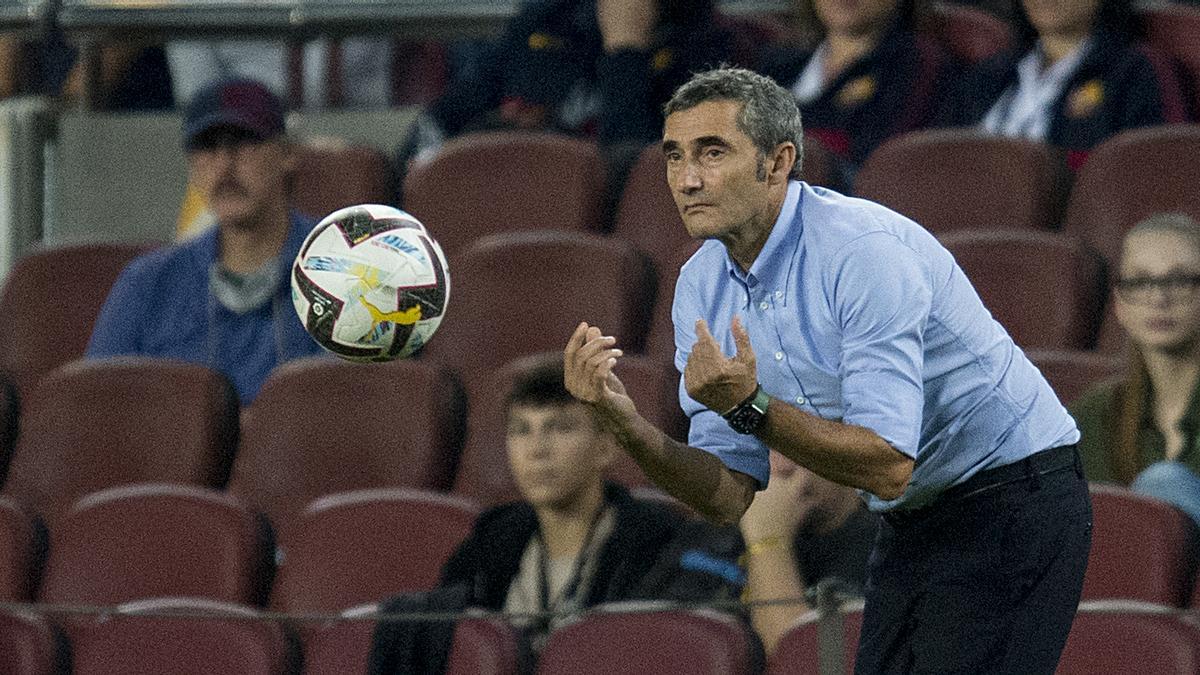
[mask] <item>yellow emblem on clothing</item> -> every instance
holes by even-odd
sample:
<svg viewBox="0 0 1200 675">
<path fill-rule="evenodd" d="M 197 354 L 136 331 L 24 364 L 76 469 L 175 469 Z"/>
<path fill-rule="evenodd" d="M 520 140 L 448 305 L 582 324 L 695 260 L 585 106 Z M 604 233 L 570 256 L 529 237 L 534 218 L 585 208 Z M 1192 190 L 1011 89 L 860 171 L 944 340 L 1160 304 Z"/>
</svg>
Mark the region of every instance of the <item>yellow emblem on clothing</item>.
<svg viewBox="0 0 1200 675">
<path fill-rule="evenodd" d="M 1091 115 L 1104 100 L 1105 92 L 1103 83 L 1098 79 L 1093 79 L 1074 89 L 1069 95 L 1066 108 L 1066 112 L 1069 117 L 1078 118 Z"/>
<path fill-rule="evenodd" d="M 849 81 L 842 86 L 835 97 L 839 106 L 846 107 L 859 105 L 873 96 L 876 90 L 877 85 L 875 77 L 870 75 L 865 75 Z"/>
</svg>

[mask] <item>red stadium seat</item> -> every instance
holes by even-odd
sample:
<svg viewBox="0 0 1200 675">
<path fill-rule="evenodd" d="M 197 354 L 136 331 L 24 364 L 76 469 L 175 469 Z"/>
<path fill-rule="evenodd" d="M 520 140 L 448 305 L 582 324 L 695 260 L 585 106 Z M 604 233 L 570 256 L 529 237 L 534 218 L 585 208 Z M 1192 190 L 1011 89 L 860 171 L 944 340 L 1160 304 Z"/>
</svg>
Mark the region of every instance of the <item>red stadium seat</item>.
<svg viewBox="0 0 1200 675">
<path fill-rule="evenodd" d="M 330 495 L 314 501 L 303 511 L 280 544 L 282 560 L 270 605 L 286 612 L 339 611 L 403 592 L 427 590 L 435 586 L 442 566 L 468 534 L 478 513 L 477 505 L 456 496 L 405 489 L 373 489 Z"/>
<path fill-rule="evenodd" d="M 1125 367 L 1125 360 L 1111 355 L 1087 351 L 1070 350 L 1040 349 L 1027 351 L 1027 356 L 1039 369 L 1049 382 L 1064 405 L 1069 405 L 1091 386 L 1120 375 Z"/>
<path fill-rule="evenodd" d="M 316 497 L 349 490 L 382 487 L 407 487 L 431 490 L 450 490 L 461 446 L 465 405 L 460 386 L 448 370 L 428 360 L 408 360 L 387 364 L 357 364 L 319 357 L 288 362 L 270 374 L 254 404 L 245 411 L 239 450 L 230 476 L 229 489 L 268 515 L 277 530 L 282 531 L 300 510 Z"/>
<path fill-rule="evenodd" d="M 956 57 L 969 63 L 977 63 L 998 55 L 1010 47 L 1013 41 L 1011 30 L 1004 21 L 981 9 L 944 2 L 931 3 L 929 10 L 922 18 L 921 31 L 930 34 L 940 42 Z"/>
<path fill-rule="evenodd" d="M 264 602 L 272 551 L 265 523 L 230 494 L 189 486 L 142 484 L 104 490 L 84 497 L 50 531 L 50 553 L 39 597 L 44 602 L 104 605 L 163 596 L 189 596 L 250 605 Z"/>
<path fill-rule="evenodd" d="M 1096 147 L 1080 170 L 1070 196 L 1063 230 L 1077 236 L 1103 256 L 1111 270 L 1117 261 L 1124 234 L 1136 223 L 1147 216 L 1164 211 L 1183 212 L 1200 219 L 1200 193 L 1194 188 L 1200 181 L 1200 125 L 1175 124 L 1124 131 Z"/>
<path fill-rule="evenodd" d="M 304 671 L 306 675 L 342 675 L 350 673 L 366 673 L 375 624 L 372 617 L 380 609 L 376 602 L 345 610 L 340 613 L 345 620 L 336 622 L 305 626 L 302 631 L 303 635 Z"/>
<path fill-rule="evenodd" d="M 1028 140 L 999 137 L 976 130 L 960 129 L 943 129 L 913 132 L 889 139 L 870 155 L 855 178 L 854 194 L 883 204 L 907 216 L 935 234 L 966 229 L 1050 230 L 1057 226 L 1067 194 L 1068 174 L 1060 153 L 1046 145 Z"/>
<path fill-rule="evenodd" d="M 1115 486 L 1092 484 L 1091 489 L 1094 517 L 1093 541 L 1082 596 L 1084 600 L 1119 599 L 1135 600 L 1176 607 L 1185 607 L 1191 590 L 1191 574 L 1197 552 L 1195 527 L 1187 516 L 1169 504 Z"/>
<path fill-rule="evenodd" d="M 19 259 L 6 278 L 0 296 L 0 357 L 0 371 L 5 371 L 13 378 L 22 394 L 27 394 L 44 374 L 67 362 L 83 356 L 90 339 L 95 319 L 117 277 L 131 259 L 150 249 L 145 245 L 122 243 L 94 243 L 45 249 L 28 254 Z"/>
<path fill-rule="evenodd" d="M 1107 675 L 1193 675 L 1200 672 L 1200 626 L 1169 615 L 1148 607 L 1134 612 L 1135 604 L 1122 613 L 1120 603 L 1112 607 L 1090 611 L 1084 606 L 1076 617 L 1056 671 L 1058 675 L 1094 675 L 1101 672 Z"/>
<path fill-rule="evenodd" d="M 583 232 L 602 229 L 601 205 L 606 181 L 603 161 L 596 144 L 564 135 L 513 131 L 468 134 L 449 141 L 432 160 L 409 171 L 404 181 L 404 208 L 423 222 L 433 233 L 454 267 L 460 253 L 472 242 L 484 236 L 508 231 L 548 229 Z"/>
<path fill-rule="evenodd" d="M 0 602 L 26 602 L 32 599 L 41 554 L 44 547 L 44 531 L 14 500 L 0 497 Z"/>
<path fill-rule="evenodd" d="M 1104 296 L 1102 266 L 1098 258 L 1074 238 L 1056 233 L 1008 231 L 964 231 L 945 234 L 941 240 L 960 265 L 992 315 L 1022 348 L 1089 349 L 1094 342 Z"/>
<path fill-rule="evenodd" d="M 1154 48 L 1172 58 L 1182 68 L 1191 87 L 1193 115 L 1200 114 L 1200 8 L 1185 5 L 1180 2 L 1166 2 L 1140 7 L 1138 11 L 1145 25 L 1146 39 Z"/>
<path fill-rule="evenodd" d="M 675 288 L 681 268 L 699 248 L 700 242 L 690 241 L 675 250 L 659 269 L 658 286 L 646 351 L 651 357 L 668 364 L 674 364 L 675 350 L 674 327 L 672 317 L 672 307 Z"/>
<path fill-rule="evenodd" d="M 368 203 L 387 204 L 392 198 L 390 166 L 387 157 L 376 148 L 326 138 L 309 140 L 298 144 L 297 165 L 293 180 L 292 205 L 301 212 L 320 218 L 346 206 Z"/>
<path fill-rule="evenodd" d="M 0 614 L 0 673 L 7 675 L 58 675 L 66 672 L 69 659 L 66 643 L 55 629 L 44 617 L 28 612 L 16 610 L 2 610 Z"/>
<path fill-rule="evenodd" d="M 622 673 L 655 673 L 659 675 L 746 675 L 758 671 L 756 639 L 742 623 L 729 616 L 713 612 L 691 611 L 644 611 L 653 607 L 644 603 L 613 603 L 586 615 L 576 622 L 559 628 L 552 633 L 540 656 L 537 669 L 538 675 L 580 675 Z"/>
<path fill-rule="evenodd" d="M 819 617 L 815 610 L 799 618 L 796 622 L 781 639 L 768 659 L 767 675 L 784 675 L 792 673 L 820 673 Z M 842 662 L 846 673 L 853 673 L 862 624 L 862 608 L 861 603 L 856 606 L 847 607 L 843 615 L 843 623 L 844 629 Z"/>
<path fill-rule="evenodd" d="M 235 672 L 239 675 L 290 675 L 298 670 L 298 656 L 280 625 L 263 619 L 256 610 L 233 604 L 182 598 L 170 598 L 131 603 L 119 607 L 117 614 L 84 623 L 70 632 L 74 675 L 113 675 L 117 673 L 171 673 L 183 675 L 202 675 Z"/>
<path fill-rule="evenodd" d="M 509 624 L 497 619 L 485 618 L 467 618 L 459 621 L 456 627 L 445 675 L 518 675 L 520 650 L 516 630 Z"/>
<path fill-rule="evenodd" d="M 53 526 L 57 515 L 85 494 L 104 488 L 130 483 L 153 482 L 182 483 L 218 488 L 225 484 L 236 442 L 238 423 L 237 393 L 224 376 L 201 365 L 165 360 L 132 357 L 72 363 L 47 376 L 23 403 L 21 431 L 3 492 L 25 504 Z"/>
</svg>

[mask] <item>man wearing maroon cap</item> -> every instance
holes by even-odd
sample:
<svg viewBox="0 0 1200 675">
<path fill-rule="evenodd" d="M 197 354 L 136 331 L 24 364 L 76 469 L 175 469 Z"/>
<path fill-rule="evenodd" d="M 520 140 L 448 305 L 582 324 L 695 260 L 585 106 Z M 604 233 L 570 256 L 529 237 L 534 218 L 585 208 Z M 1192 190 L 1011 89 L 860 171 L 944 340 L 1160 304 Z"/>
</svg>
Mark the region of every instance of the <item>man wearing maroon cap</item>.
<svg viewBox="0 0 1200 675">
<path fill-rule="evenodd" d="M 322 352 L 291 311 L 289 268 L 303 240 L 316 222 L 289 209 L 288 184 L 296 159 L 285 133 L 283 105 L 262 83 L 240 80 L 216 83 L 198 92 L 185 110 L 184 137 L 190 184 L 201 192 L 218 225 L 190 242 L 154 251 L 133 261 L 117 280 L 97 320 L 87 352 L 88 357 L 140 355 L 174 358 L 204 364 L 229 376 L 244 404 L 251 402 L 273 367 L 289 359 Z"/>
</svg>

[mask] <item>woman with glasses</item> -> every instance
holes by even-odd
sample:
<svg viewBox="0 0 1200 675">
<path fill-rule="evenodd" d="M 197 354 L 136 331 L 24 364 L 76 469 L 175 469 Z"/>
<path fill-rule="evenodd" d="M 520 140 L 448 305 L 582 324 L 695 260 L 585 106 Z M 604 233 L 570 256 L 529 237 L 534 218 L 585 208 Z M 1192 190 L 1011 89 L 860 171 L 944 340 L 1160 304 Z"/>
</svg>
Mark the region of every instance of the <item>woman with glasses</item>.
<svg viewBox="0 0 1200 675">
<path fill-rule="evenodd" d="M 1130 366 L 1123 378 L 1092 387 L 1071 407 L 1083 436 L 1079 446 L 1088 480 L 1115 482 L 1174 504 L 1200 524 L 1200 349 L 1200 223 L 1184 214 L 1156 214 L 1136 224 L 1125 237 L 1118 267 L 1113 300 L 1116 318 L 1130 339 Z"/>
</svg>

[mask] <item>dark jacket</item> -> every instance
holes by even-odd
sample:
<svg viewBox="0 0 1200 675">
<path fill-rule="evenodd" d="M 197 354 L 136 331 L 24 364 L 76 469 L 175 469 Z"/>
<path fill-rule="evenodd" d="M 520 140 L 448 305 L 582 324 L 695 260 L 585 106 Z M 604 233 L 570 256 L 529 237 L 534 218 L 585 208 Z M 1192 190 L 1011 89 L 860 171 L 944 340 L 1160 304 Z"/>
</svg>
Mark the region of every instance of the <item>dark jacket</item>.
<svg viewBox="0 0 1200 675">
<path fill-rule="evenodd" d="M 1177 75 L 1165 56 L 1142 44 L 1102 31 L 1094 35 L 1088 52 L 1052 107 L 1046 142 L 1066 150 L 1071 169 L 1079 168 L 1093 147 L 1118 132 L 1132 128 L 1185 121 L 1186 110 Z M 962 125 L 979 124 L 1004 92 L 1018 82 L 1017 66 L 1029 49 L 1011 51 L 973 67 L 962 83 L 963 90 L 957 98 L 954 123 Z"/>
<path fill-rule="evenodd" d="M 602 548 L 585 606 L 624 600 L 663 600 L 697 602 L 737 598 L 744 581 L 737 559 L 744 547 L 737 528 L 719 528 L 685 517 L 664 505 L 632 499 L 626 489 L 610 483 L 606 489 L 606 499 L 615 509 L 614 529 Z M 470 535 L 443 567 L 440 587 L 431 593 L 401 595 L 382 604 L 384 613 L 403 611 L 452 611 L 475 607 L 499 612 L 518 572 L 522 556 L 538 525 L 532 506 L 519 501 L 488 510 L 479 517 Z M 421 672 L 435 673 L 443 671 L 455 627 L 450 623 L 420 623 L 381 622 L 375 631 L 368 670 L 373 674 Z"/>
<path fill-rule="evenodd" d="M 835 154 L 855 167 L 859 166 L 878 145 L 891 136 L 929 126 L 939 117 L 944 98 L 962 69 L 962 65 L 935 41 L 915 34 L 899 25 L 887 32 L 873 51 L 849 67 L 815 99 L 801 106 L 802 120 L 806 134 L 817 138 Z M 815 52 L 794 47 L 783 47 L 766 52 L 759 68 L 760 72 L 773 78 L 782 86 L 791 89 Z"/>
</svg>

